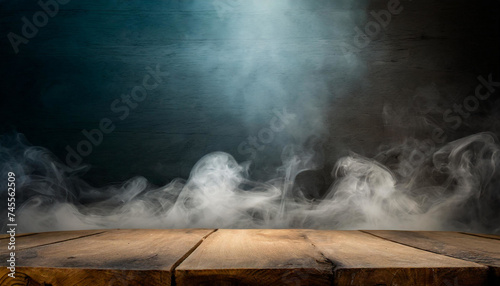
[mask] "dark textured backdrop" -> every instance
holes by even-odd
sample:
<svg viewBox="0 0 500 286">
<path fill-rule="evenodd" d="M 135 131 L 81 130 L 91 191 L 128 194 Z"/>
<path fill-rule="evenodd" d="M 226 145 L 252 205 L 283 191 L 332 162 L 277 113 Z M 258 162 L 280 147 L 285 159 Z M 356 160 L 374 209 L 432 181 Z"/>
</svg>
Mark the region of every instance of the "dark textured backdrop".
<svg viewBox="0 0 500 286">
<path fill-rule="evenodd" d="M 83 137 L 81 130 L 97 128 L 102 117 L 117 118 L 110 110 L 110 103 L 142 82 L 147 66 L 154 67 L 158 64 L 169 73 L 164 82 L 102 141 L 83 162 L 92 166 L 85 179 L 97 184 L 122 181 L 136 175 L 142 175 L 159 184 L 178 176 L 187 177 L 192 166 L 202 155 L 219 150 L 231 153 L 240 161 L 249 159 L 237 150 L 240 143 L 270 124 L 274 110 L 285 107 L 305 121 L 282 132 L 257 156 L 261 167 L 278 165 L 283 143 L 304 141 L 300 134 L 315 135 L 324 140 L 325 157 L 331 162 L 349 150 L 370 156 L 377 153 L 381 145 L 399 141 L 407 137 L 428 138 L 434 125 L 444 126 L 449 140 L 484 130 L 498 131 L 497 97 L 491 97 L 456 130 L 443 122 L 441 113 L 474 92 L 478 76 L 492 74 L 495 79 L 500 79 L 499 58 L 499 1 L 401 1 L 404 9 L 367 47 L 346 56 L 342 43 L 352 44 L 356 26 L 362 28 L 372 19 L 368 12 L 385 9 L 388 1 L 376 0 L 354 4 L 343 1 L 282 1 L 288 5 L 255 9 L 257 1 L 250 5 L 240 1 L 220 7 L 212 1 L 80 1 L 74 0 L 61 6 L 58 14 L 15 54 L 6 36 L 10 32 L 21 34 L 22 16 L 30 17 L 41 8 L 33 1 L 0 1 L 0 84 L 1 99 L 0 112 L 2 133 L 15 131 L 24 133 L 32 144 L 46 147 L 64 161 L 66 145 L 75 147 Z M 319 109 L 318 117 L 327 126 L 316 132 L 317 122 L 310 122 Z"/>
</svg>

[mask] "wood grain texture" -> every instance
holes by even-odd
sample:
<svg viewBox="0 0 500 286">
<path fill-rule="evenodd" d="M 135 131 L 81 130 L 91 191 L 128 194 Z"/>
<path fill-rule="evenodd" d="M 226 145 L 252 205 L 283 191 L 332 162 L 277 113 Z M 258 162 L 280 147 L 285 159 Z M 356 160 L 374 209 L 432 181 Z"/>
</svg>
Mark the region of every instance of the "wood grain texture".
<svg viewBox="0 0 500 286">
<path fill-rule="evenodd" d="M 80 238 L 105 232 L 105 230 L 85 230 L 83 231 L 61 231 L 53 232 L 35 233 L 31 233 L 16 235 L 16 249 L 17 251 L 34 247 L 56 243 Z M 0 249 L 0 253 L 4 253 L 9 252 L 6 248 Z M 11 238 L 9 237 L 2 237 L 0 241 Z"/>
<path fill-rule="evenodd" d="M 0 268 L 0 285 L 173 285 L 381 285 L 498 285 L 499 240 L 478 235 L 452 232 L 357 231 L 309 230 L 290 229 L 268 230 L 223 230 L 201 229 L 179 230 L 137 230 L 71 231 L 30 234 L 17 238 L 25 247 L 16 251 L 16 279 L 9 278 L 7 267 Z M 0 261 L 6 261 L 8 253 L 0 253 Z"/>
<path fill-rule="evenodd" d="M 204 241 L 188 258 L 178 266 L 175 273 L 177 285 L 330 285 L 332 265 L 306 240 L 301 231 L 295 230 L 219 230 Z"/>
<path fill-rule="evenodd" d="M 3 286 L 19 286 L 23 285 L 30 286 L 39 286 L 43 285 L 35 281 L 25 274 L 20 272 L 16 273 L 16 274 L 14 278 L 10 277 L 7 275 L 9 273 L 4 273 L 3 276 L 0 276 L 0 285 Z"/>
<path fill-rule="evenodd" d="M 194 247 L 214 230 L 206 229 L 192 230 L 112 230 L 100 234 L 43 246 L 22 250 L 16 253 L 18 264 L 15 270 L 28 276 L 37 283 L 55 285 L 126 285 L 167 285 L 171 284 L 171 269 Z M 0 277 L 7 275 L 7 270 L 4 266 L 0 271 Z M 7 255 L 0 255 L 3 262 L 7 259 Z"/>
<path fill-rule="evenodd" d="M 500 241 L 489 238 L 483 238 L 479 236 L 452 232 L 424 231 L 419 232 L 401 231 L 387 231 L 379 230 L 377 231 L 366 231 L 379 237 L 410 246 L 421 249 L 468 261 L 479 263 L 487 266 L 491 268 L 489 280 L 492 285 L 500 285 Z"/>
<path fill-rule="evenodd" d="M 474 233 L 470 233 L 462 232 L 465 234 L 469 235 L 482 237 L 487 238 L 500 240 L 500 235 L 491 234 L 487 234 L 477 233 L 479 234 Z"/>
<path fill-rule="evenodd" d="M 20 237 L 32 235 L 37 234 L 35 233 L 23 233 L 17 234 L 16 232 L 16 237 Z M 1 234 L 0 236 L 0 240 L 7 239 L 11 238 L 10 237 L 10 234 Z"/>
<path fill-rule="evenodd" d="M 488 268 L 482 265 L 436 254 L 395 243 L 357 231 L 307 231 L 306 234 L 308 238 L 321 252 L 337 266 L 334 271 L 334 285 L 448 285 L 453 285 L 454 281 L 459 281 L 460 285 L 484 285 L 487 281 L 487 272 Z"/>
</svg>

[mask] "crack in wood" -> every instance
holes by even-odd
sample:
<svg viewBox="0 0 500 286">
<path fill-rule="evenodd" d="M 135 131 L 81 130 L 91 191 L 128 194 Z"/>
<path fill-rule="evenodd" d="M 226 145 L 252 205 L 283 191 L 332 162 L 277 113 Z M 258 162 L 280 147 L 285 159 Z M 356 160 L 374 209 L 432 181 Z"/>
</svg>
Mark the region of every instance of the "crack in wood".
<svg viewBox="0 0 500 286">
<path fill-rule="evenodd" d="M 193 253 L 202 243 L 205 240 L 211 235 L 217 231 L 219 229 L 215 229 L 200 239 L 197 244 L 196 244 L 187 252 L 177 261 L 175 262 L 171 268 L 171 286 L 176 286 L 176 279 L 175 275 L 176 269 L 179 265 Z"/>
<path fill-rule="evenodd" d="M 500 236 L 495 235 L 483 234 L 479 234 L 463 232 L 459 232 L 459 233 L 472 236 L 483 238 L 498 240 L 500 240 Z"/>
<path fill-rule="evenodd" d="M 329 279 L 332 284 L 334 283 L 333 279 L 335 271 L 340 264 L 341 263 L 336 263 L 331 259 L 326 256 L 310 239 L 307 235 L 308 234 L 304 234 L 303 236 L 305 240 L 311 244 L 312 245 L 314 249 L 316 249 L 321 256 L 324 260 L 324 261 L 330 265 L 331 271 L 331 275 L 329 278 Z"/>
<path fill-rule="evenodd" d="M 34 246 L 24 248 L 23 250 L 29 250 L 35 248 L 56 244 L 69 241 L 83 238 L 101 234 L 105 233 L 107 231 L 103 231 L 101 232 L 93 233 L 76 237 L 66 239 L 58 241 L 51 242 L 49 243 L 41 244 Z"/>
</svg>

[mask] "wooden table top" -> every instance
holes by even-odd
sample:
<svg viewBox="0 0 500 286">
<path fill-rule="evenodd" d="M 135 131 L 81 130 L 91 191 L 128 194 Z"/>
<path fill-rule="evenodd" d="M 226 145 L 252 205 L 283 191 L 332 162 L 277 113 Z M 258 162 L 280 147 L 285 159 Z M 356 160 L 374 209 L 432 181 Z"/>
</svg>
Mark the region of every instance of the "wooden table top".
<svg viewBox="0 0 500 286">
<path fill-rule="evenodd" d="M 174 229 L 168 230 L 119 229 L 53 232 L 16 235 L 16 278 L 7 277 L 9 270 L 4 266 L 0 270 L 0 285 L 215 285 L 443 285 L 447 286 L 478 285 L 500 285 L 500 236 L 495 235 L 452 232 L 410 231 L 353 231 L 286 229 L 243 229 L 239 230 L 217 229 Z M 10 252 L 6 247 L 10 237 L 1 235 L 0 262 L 6 267 Z"/>
</svg>

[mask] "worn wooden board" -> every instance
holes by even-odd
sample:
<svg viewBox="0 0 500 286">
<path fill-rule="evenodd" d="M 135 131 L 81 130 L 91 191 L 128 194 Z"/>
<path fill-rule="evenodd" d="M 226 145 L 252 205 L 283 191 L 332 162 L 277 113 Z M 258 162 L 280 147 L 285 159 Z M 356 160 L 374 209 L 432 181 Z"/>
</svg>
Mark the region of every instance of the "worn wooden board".
<svg viewBox="0 0 500 286">
<path fill-rule="evenodd" d="M 459 281 L 459 285 L 482 285 L 487 282 L 487 272 L 488 268 L 482 265 L 428 252 L 388 241 L 359 231 L 305 231 L 307 238 L 329 259 L 336 265 L 334 272 L 334 285 L 454 285 L 455 281 Z"/>
<path fill-rule="evenodd" d="M 499 247 L 500 241 L 495 238 L 487 238 L 480 235 L 449 232 L 359 231 L 295 230 L 228 230 L 193 229 L 189 230 L 113 230 L 54 232 L 33 234 L 17 237 L 16 268 L 16 279 L 7 278 L 8 268 L 0 267 L 0 285 L 107 285 L 333 285 L 498 285 Z M 0 261 L 6 261 L 8 254 L 4 251 L 0 256 Z"/>
<path fill-rule="evenodd" d="M 474 233 L 470 233 L 462 232 L 465 234 L 469 235 L 482 237 L 487 238 L 500 240 L 500 235 L 490 234 Z"/>
<path fill-rule="evenodd" d="M 208 229 L 197 229 L 195 230 L 112 230 L 99 234 L 48 245 L 22 250 L 16 253 L 18 264 L 15 271 L 19 274 L 26 274 L 35 282 L 40 284 L 47 283 L 53 286 L 62 285 L 171 285 L 171 270 L 198 244 L 214 230 Z M 0 270 L 0 277 L 7 275 L 7 269 L 3 266 Z M 7 255 L 0 255 L 2 261 L 6 261 Z"/>
<path fill-rule="evenodd" d="M 492 269 L 490 273 L 490 280 L 492 284 L 500 285 L 500 241 L 496 239 L 485 238 L 475 235 L 469 235 L 460 233 L 452 232 L 422 231 L 418 232 L 402 231 L 391 231 L 380 230 L 376 231 L 366 231 L 377 236 L 393 241 L 413 247 L 468 261 L 474 262 L 486 265 Z"/>
<path fill-rule="evenodd" d="M 105 230 L 86 230 L 82 231 L 61 231 L 53 232 L 35 233 L 31 233 L 16 235 L 15 247 L 17 251 L 34 247 L 39 246 L 46 245 L 80 238 L 105 232 Z M 2 247 L 0 250 L 0 254 L 1 253 L 9 252 L 8 249 Z M 5 237 L 0 238 L 0 242 L 6 239 L 10 239 L 10 235 Z"/>
<path fill-rule="evenodd" d="M 177 267 L 175 273 L 177 285 L 330 285 L 332 265 L 317 251 L 311 243 L 306 240 L 300 231 L 296 230 L 219 230 L 210 236 L 185 260 Z"/>
<path fill-rule="evenodd" d="M 37 233 L 23 233 L 17 234 L 16 232 L 16 237 L 19 237 L 33 235 Z M 10 234 L 1 234 L 0 236 L 0 240 L 7 239 L 11 238 L 10 237 Z"/>
</svg>

